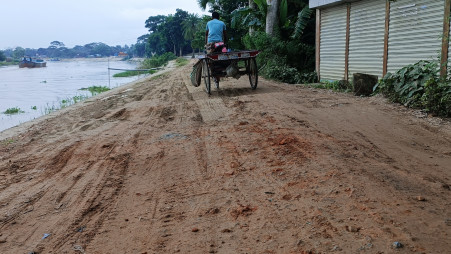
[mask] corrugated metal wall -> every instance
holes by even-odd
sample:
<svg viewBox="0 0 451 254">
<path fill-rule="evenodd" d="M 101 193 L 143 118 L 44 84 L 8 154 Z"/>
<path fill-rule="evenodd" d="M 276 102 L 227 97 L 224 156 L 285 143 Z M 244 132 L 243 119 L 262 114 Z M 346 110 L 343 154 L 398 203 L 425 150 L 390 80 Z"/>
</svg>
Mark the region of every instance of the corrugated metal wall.
<svg viewBox="0 0 451 254">
<path fill-rule="evenodd" d="M 345 62 L 346 31 L 347 15 L 347 7 L 346 3 L 341 5 L 321 10 L 321 27 L 320 50 L 320 71 L 321 79 L 330 80 L 340 80 L 344 78 Z"/>
<path fill-rule="evenodd" d="M 385 26 L 385 14 L 386 0 L 373 0 L 371 1 L 360 1 L 352 3 L 351 7 L 350 26 L 349 59 L 348 68 L 349 66 L 349 78 L 352 78 L 353 73 L 365 73 L 375 75 L 382 77 L 383 71 L 384 40 Z"/>
<path fill-rule="evenodd" d="M 388 60 L 387 72 L 395 72 L 406 65 L 415 63 L 420 60 L 437 59 L 440 54 L 441 48 L 441 36 L 443 33 L 443 24 L 444 0 L 399 0 L 391 4 L 390 17 Z"/>
</svg>

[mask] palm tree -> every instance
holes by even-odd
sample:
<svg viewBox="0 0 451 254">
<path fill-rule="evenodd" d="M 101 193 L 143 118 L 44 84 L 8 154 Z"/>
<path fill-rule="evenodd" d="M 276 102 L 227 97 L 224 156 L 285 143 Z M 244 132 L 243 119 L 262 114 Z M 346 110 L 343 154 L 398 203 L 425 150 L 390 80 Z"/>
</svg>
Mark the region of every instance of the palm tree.
<svg viewBox="0 0 451 254">
<path fill-rule="evenodd" d="M 205 10 L 208 4 L 212 4 L 211 5 L 215 4 L 216 0 L 197 0 L 199 6 L 204 10 Z"/>
<path fill-rule="evenodd" d="M 193 55 L 195 54 L 194 49 L 193 41 L 195 38 L 196 33 L 198 29 L 199 17 L 197 14 L 189 14 L 189 15 L 182 23 L 183 31 L 183 35 L 186 40 L 190 40 L 191 41 L 191 45 L 193 52 L 192 58 L 196 57 Z"/>
</svg>

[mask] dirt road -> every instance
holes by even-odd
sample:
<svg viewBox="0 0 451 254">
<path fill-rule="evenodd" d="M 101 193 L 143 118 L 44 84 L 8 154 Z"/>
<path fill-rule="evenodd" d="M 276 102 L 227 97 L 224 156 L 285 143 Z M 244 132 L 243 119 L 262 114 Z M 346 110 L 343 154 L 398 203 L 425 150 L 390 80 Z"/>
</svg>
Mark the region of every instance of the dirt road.
<svg viewBox="0 0 451 254">
<path fill-rule="evenodd" d="M 423 116 L 399 106 L 386 103 L 383 98 L 364 98 L 261 80 L 256 91 L 252 91 L 246 78 L 221 82 L 221 89 L 207 96 L 202 87 L 192 87 L 188 78 L 192 64 L 155 78 L 119 88 L 21 128 L 0 133 L 0 253 L 211 253 L 448 253 L 451 248 L 451 126 L 449 122 Z"/>
</svg>

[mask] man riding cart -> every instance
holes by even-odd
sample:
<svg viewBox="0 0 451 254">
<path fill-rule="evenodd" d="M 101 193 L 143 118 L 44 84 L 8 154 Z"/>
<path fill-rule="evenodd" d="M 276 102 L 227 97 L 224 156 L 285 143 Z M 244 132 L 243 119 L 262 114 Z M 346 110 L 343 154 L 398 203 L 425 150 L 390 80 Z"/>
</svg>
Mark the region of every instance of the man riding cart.
<svg viewBox="0 0 451 254">
<path fill-rule="evenodd" d="M 210 94 L 210 77 L 212 77 L 217 89 L 219 89 L 219 85 L 220 77 L 233 77 L 237 79 L 244 74 L 248 74 L 251 84 L 251 89 L 256 89 L 258 77 L 257 68 L 255 58 L 259 52 L 257 51 L 242 51 L 232 52 L 226 48 L 227 35 L 225 23 L 219 20 L 219 13 L 213 11 L 212 16 L 212 20 L 206 24 L 205 43 L 206 55 L 199 56 L 199 61 L 194 66 L 191 75 L 192 84 L 196 87 L 200 85 L 202 78 L 204 79 L 207 93 Z M 245 61 L 246 71 L 240 71 L 238 64 L 239 61 Z"/>
</svg>

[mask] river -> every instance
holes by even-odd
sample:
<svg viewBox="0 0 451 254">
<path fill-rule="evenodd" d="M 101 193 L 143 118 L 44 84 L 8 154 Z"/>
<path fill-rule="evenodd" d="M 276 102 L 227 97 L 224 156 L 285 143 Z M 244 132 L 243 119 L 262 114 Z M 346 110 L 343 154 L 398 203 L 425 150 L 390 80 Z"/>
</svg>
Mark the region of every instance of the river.
<svg viewBox="0 0 451 254">
<path fill-rule="evenodd" d="M 119 78 L 114 78 L 111 76 L 121 71 L 111 70 L 109 78 L 108 66 L 118 69 L 134 69 L 138 66 L 136 63 L 124 61 L 108 61 L 108 59 L 88 59 L 84 60 L 79 60 L 47 62 L 47 67 L 43 68 L 20 68 L 17 66 L 0 67 L 0 132 L 4 130 L 39 117 L 45 114 L 52 108 L 59 108 L 62 101 L 79 95 L 86 96 L 91 94 L 86 91 L 81 91 L 78 89 L 94 86 L 103 86 L 114 88 L 144 77 L 143 75 L 133 77 Z M 23 113 L 9 115 L 4 113 L 8 109 L 18 107 Z"/>
</svg>

